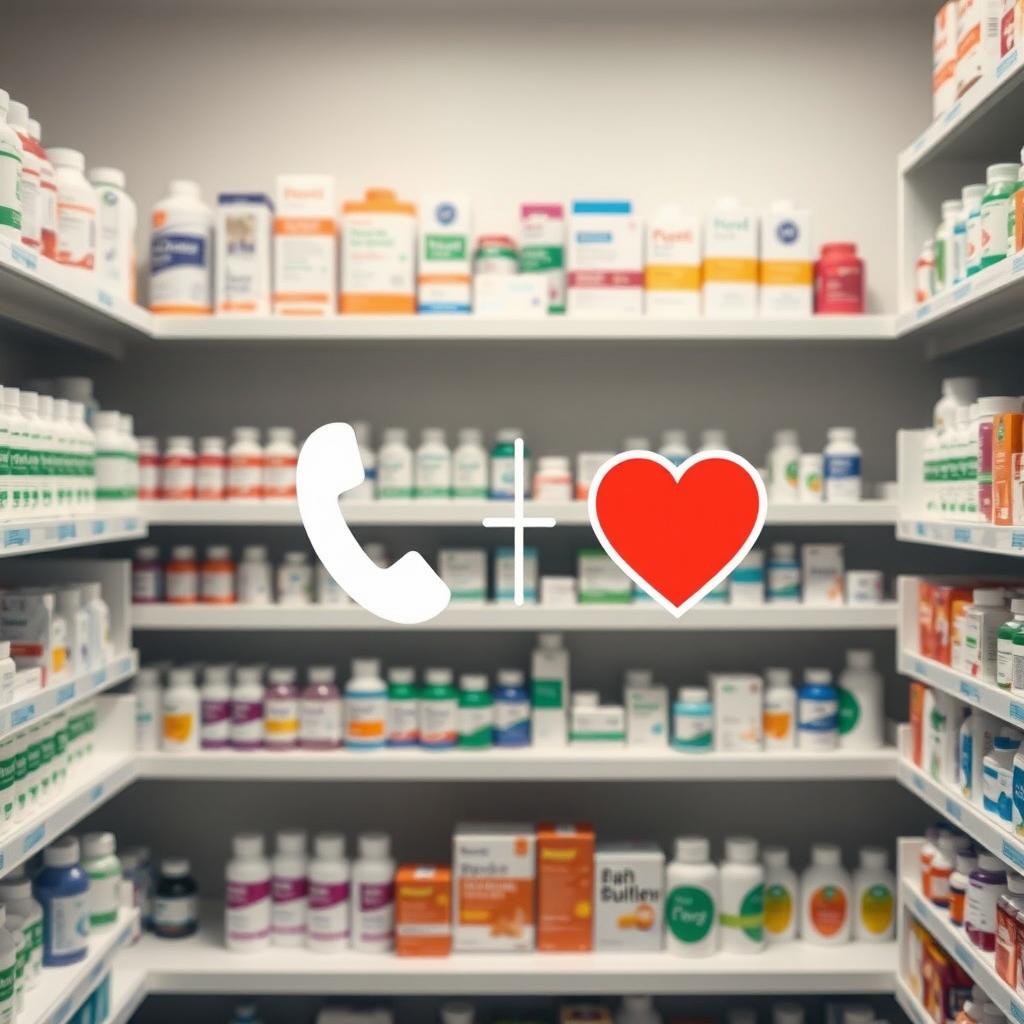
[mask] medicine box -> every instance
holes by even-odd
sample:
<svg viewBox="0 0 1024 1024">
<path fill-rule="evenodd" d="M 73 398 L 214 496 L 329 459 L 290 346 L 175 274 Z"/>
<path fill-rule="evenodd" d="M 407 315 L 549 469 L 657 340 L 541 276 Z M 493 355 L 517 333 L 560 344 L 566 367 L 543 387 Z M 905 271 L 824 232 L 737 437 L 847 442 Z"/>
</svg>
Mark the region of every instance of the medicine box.
<svg viewBox="0 0 1024 1024">
<path fill-rule="evenodd" d="M 395 950 L 398 956 L 447 956 L 451 950 L 451 870 L 446 866 L 400 865 L 395 880 Z"/>
<path fill-rule="evenodd" d="M 577 561 L 578 597 L 580 604 L 631 604 L 633 592 L 633 582 L 602 549 L 586 549 L 579 552 Z"/>
<path fill-rule="evenodd" d="M 933 62 L 932 77 L 933 117 L 937 118 L 943 115 L 952 107 L 956 100 L 957 84 L 957 74 L 956 63 L 957 53 L 956 0 L 946 0 L 939 8 L 935 16 L 933 32 Z"/>
<path fill-rule="evenodd" d="M 494 596 L 497 604 L 514 604 L 515 590 L 515 553 L 513 548 L 497 548 L 494 554 Z M 539 572 L 538 553 L 536 548 L 525 547 L 523 551 L 523 598 L 525 603 L 536 603 L 538 599 L 538 582 Z"/>
<path fill-rule="evenodd" d="M 840 606 L 844 604 L 844 550 L 842 544 L 824 543 L 826 544 L 804 544 L 801 549 L 802 565 L 802 587 L 804 603 L 810 605 L 835 605 Z"/>
<path fill-rule="evenodd" d="M 568 314 L 579 316 L 638 315 L 643 312 L 644 280 L 643 254 L 644 242 L 641 219 L 633 214 L 631 202 L 614 200 L 610 201 L 577 201 L 573 203 L 569 229 L 568 262 Z"/>
<path fill-rule="evenodd" d="M 766 318 L 789 318 L 810 317 L 813 312 L 813 258 L 810 214 L 807 210 L 797 209 L 786 203 L 774 204 L 762 217 L 760 267 L 760 314 Z"/>
<path fill-rule="evenodd" d="M 704 315 L 709 318 L 754 318 L 758 309 L 758 220 L 753 211 L 743 207 L 733 200 L 720 201 L 713 209 L 706 220 L 703 271 Z"/>
<path fill-rule="evenodd" d="M 41 674 L 42 687 L 49 685 L 64 671 L 67 659 L 66 641 L 60 641 L 54 636 L 55 596 L 52 592 L 13 592 L 0 595 L 0 635 L 11 643 L 10 652 L 18 671 L 37 668 Z"/>
<path fill-rule="evenodd" d="M 596 951 L 633 952 L 661 951 L 663 942 L 662 929 L 665 880 L 664 856 L 660 848 L 650 843 L 601 844 L 597 846 L 595 856 L 594 915 L 594 947 Z"/>
<path fill-rule="evenodd" d="M 1000 42 L 1001 0 L 958 0 L 956 15 L 956 96 L 961 97 L 983 79 L 993 78 L 999 58 Z"/>
<path fill-rule="evenodd" d="M 723 752 L 744 751 L 760 751 L 763 745 L 763 679 L 758 675 L 746 673 L 712 673 L 709 678 L 714 714 L 713 736 L 715 750 Z"/>
<path fill-rule="evenodd" d="M 576 488 L 576 500 L 588 500 L 591 484 L 596 474 L 602 465 L 615 455 L 611 452 L 580 452 L 577 457 Z"/>
<path fill-rule="evenodd" d="M 441 549 L 438 556 L 439 574 L 442 580 L 450 589 L 452 602 L 465 603 L 483 603 L 487 597 L 487 552 L 482 549 Z"/>
<path fill-rule="evenodd" d="M 577 603 L 577 597 L 576 578 L 572 576 L 563 576 L 545 575 L 540 577 L 540 605 L 551 607 L 574 607 Z"/>
<path fill-rule="evenodd" d="M 456 952 L 528 952 L 535 948 L 535 835 L 532 826 L 523 824 L 459 824 L 454 831 L 452 865 L 453 895 L 453 946 Z"/>
<path fill-rule="evenodd" d="M 626 719 L 624 705 L 601 705 L 596 698 L 592 700 L 585 700 L 586 694 L 582 692 L 575 695 L 570 714 L 570 739 L 573 744 L 601 745 L 611 747 L 621 747 L 625 741 Z"/>
<path fill-rule="evenodd" d="M 592 826 L 585 824 L 543 824 L 537 827 L 537 883 L 538 889 L 537 948 L 541 951 L 584 952 L 591 950 L 593 945 L 592 899 L 594 887 L 594 854 L 595 838 Z"/>
<path fill-rule="evenodd" d="M 564 314 L 566 309 L 565 258 L 565 219 L 563 206 L 559 203 L 523 203 L 520 208 L 520 275 L 541 276 L 545 284 L 546 306 L 548 314 Z"/>
<path fill-rule="evenodd" d="M 271 312 L 273 207 L 269 198 L 261 193 L 220 193 L 217 204 L 214 260 L 217 315 L 230 316 L 267 316 Z"/>
<path fill-rule="evenodd" d="M 659 685 L 626 686 L 624 693 L 626 720 L 626 738 L 629 745 L 642 746 L 665 747 L 668 742 L 669 701 L 667 687 Z"/>
<path fill-rule="evenodd" d="M 274 278 L 273 306 L 275 315 L 327 316 L 334 313 L 336 305 L 337 271 L 337 242 L 335 180 L 329 175 L 288 175 L 277 176 L 275 195 L 274 244 L 273 274 Z"/>
<path fill-rule="evenodd" d="M 473 307 L 475 315 L 501 318 L 545 318 L 548 313 L 548 287 L 546 278 L 539 275 L 509 274 L 480 274 L 475 276 L 473 285 L 474 293 Z"/>
<path fill-rule="evenodd" d="M 689 318 L 701 316 L 701 248 L 700 223 L 697 217 L 671 205 L 661 208 L 647 226 L 645 254 L 645 313 L 650 316 Z"/>
<path fill-rule="evenodd" d="M 466 197 L 426 196 L 419 208 L 419 259 L 417 283 L 418 313 L 469 314 L 472 306 L 471 236 L 472 224 L 469 202 Z"/>
</svg>

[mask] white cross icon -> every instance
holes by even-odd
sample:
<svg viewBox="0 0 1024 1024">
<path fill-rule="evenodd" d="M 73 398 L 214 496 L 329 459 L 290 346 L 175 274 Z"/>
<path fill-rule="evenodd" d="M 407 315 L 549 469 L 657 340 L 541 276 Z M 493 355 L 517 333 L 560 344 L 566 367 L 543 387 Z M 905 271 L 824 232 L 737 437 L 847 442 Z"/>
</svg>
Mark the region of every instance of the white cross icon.
<svg viewBox="0 0 1024 1024">
<path fill-rule="evenodd" d="M 484 527 L 512 528 L 514 532 L 514 603 L 518 606 L 524 605 L 524 529 L 533 527 L 548 528 L 556 526 L 556 519 L 552 517 L 525 517 L 524 502 L 525 485 L 524 478 L 524 443 L 522 438 L 516 438 L 514 442 L 514 484 L 513 515 L 509 517 L 486 517 L 481 521 Z"/>
</svg>

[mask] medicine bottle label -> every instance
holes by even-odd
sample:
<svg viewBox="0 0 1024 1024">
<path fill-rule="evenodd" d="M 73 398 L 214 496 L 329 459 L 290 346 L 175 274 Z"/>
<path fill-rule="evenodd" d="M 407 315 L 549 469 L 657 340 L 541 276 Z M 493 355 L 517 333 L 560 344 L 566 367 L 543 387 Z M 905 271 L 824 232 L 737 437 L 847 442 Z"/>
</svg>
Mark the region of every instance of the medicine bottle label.
<svg viewBox="0 0 1024 1024">
<path fill-rule="evenodd" d="M 164 937 L 171 937 L 175 935 L 184 935 L 190 933 L 197 921 L 197 904 L 195 896 L 183 896 L 181 897 L 156 897 L 153 907 L 153 920 L 154 930 Z"/>
<path fill-rule="evenodd" d="M 837 718 L 839 734 L 844 735 L 850 733 L 856 728 L 861 716 L 860 705 L 855 695 L 848 690 L 839 689 L 838 714 Z"/>
<path fill-rule="evenodd" d="M 265 456 L 265 481 L 264 494 L 265 498 L 281 499 L 294 498 L 296 494 L 296 472 L 297 460 L 295 456 L 269 455 Z"/>
<path fill-rule="evenodd" d="M 860 455 L 842 454 L 826 454 L 824 462 L 825 493 L 827 501 L 858 501 L 861 494 L 861 459 Z"/>
<path fill-rule="evenodd" d="M 794 904 L 793 895 L 786 886 L 779 884 L 766 885 L 764 892 L 764 926 L 769 935 L 783 935 L 793 922 L 794 910 Z"/>
<path fill-rule="evenodd" d="M 47 912 L 49 927 L 46 932 L 48 940 L 49 952 L 57 957 L 72 956 L 87 949 L 89 929 L 88 918 L 88 909 L 86 893 L 69 896 L 55 896 L 48 901 Z"/>
<path fill-rule="evenodd" d="M 58 227 L 58 249 L 57 258 L 59 263 L 89 270 L 94 269 L 96 244 L 96 208 L 83 203 L 64 200 L 59 198 L 57 207 Z"/>
<path fill-rule="evenodd" d="M 272 930 L 275 935 L 300 935 L 305 933 L 306 900 L 308 892 L 307 880 L 304 876 L 295 878 L 275 877 L 272 883 Z"/>
<path fill-rule="evenodd" d="M 234 700 L 232 704 L 232 712 L 230 734 L 232 746 L 239 748 L 254 748 L 262 745 L 263 735 L 263 702 L 256 701 Z"/>
<path fill-rule="evenodd" d="M 747 892 L 740 905 L 738 914 L 721 913 L 720 922 L 723 928 L 736 929 L 742 931 L 752 942 L 762 942 L 764 937 L 764 885 L 758 885 Z"/>
<path fill-rule="evenodd" d="M 307 926 L 307 934 L 310 939 L 323 942 L 347 940 L 350 934 L 349 919 L 349 901 L 350 887 L 348 882 L 334 883 L 321 883 L 311 882 L 309 888 L 309 906 Z"/>
<path fill-rule="evenodd" d="M 89 880 L 88 898 L 90 910 L 89 921 L 91 927 L 101 927 L 117 921 L 120 903 L 120 889 L 121 875 L 119 866 L 113 871 L 94 873 L 88 870 Z"/>
<path fill-rule="evenodd" d="M 2 145 L 0 149 L 0 227 L 6 227 L 12 230 L 16 238 L 20 237 L 22 225 L 22 216 L 20 195 L 22 162 L 20 154 L 10 145 Z"/>
<path fill-rule="evenodd" d="M 447 747 L 454 746 L 458 738 L 457 715 L 457 704 L 456 700 L 425 700 L 421 703 L 420 740 L 422 745 L 434 747 Z"/>
<path fill-rule="evenodd" d="M 394 900 L 394 883 L 360 883 L 357 888 L 357 899 L 361 917 L 358 939 L 365 942 L 380 942 L 390 939 L 393 934 Z"/>
<path fill-rule="evenodd" d="M 267 881 L 252 883 L 228 882 L 227 891 L 226 931 L 229 942 L 243 942 L 262 940 L 269 936 L 271 924 L 271 883 Z"/>
<path fill-rule="evenodd" d="M 232 499 L 260 499 L 263 495 L 262 487 L 263 475 L 263 459 L 261 455 L 230 455 L 227 482 L 227 498 Z"/>
<path fill-rule="evenodd" d="M 813 928 L 823 937 L 830 937 L 840 932 L 846 923 L 848 912 L 848 902 L 846 893 L 840 886 L 824 885 L 812 892 L 809 899 L 809 915 Z"/>
<path fill-rule="evenodd" d="M 195 569 L 176 569 L 169 566 L 165 574 L 166 600 L 170 603 L 196 603 L 198 595 L 198 575 Z"/>
<path fill-rule="evenodd" d="M 204 569 L 201 574 L 201 594 L 203 602 L 223 604 L 234 603 L 234 575 L 231 569 Z"/>
<path fill-rule="evenodd" d="M 299 725 L 298 712 L 298 699 L 289 697 L 279 698 L 271 697 L 266 699 L 264 706 L 264 730 L 267 743 L 273 745 L 285 745 L 294 744 L 298 734 Z"/>
<path fill-rule="evenodd" d="M 349 696 L 346 701 L 346 742 L 353 745 L 363 746 L 384 744 L 386 738 L 387 705 L 385 696 L 367 698 Z"/>
<path fill-rule="evenodd" d="M 339 745 L 342 735 L 342 705 L 340 700 L 330 699 L 325 700 L 309 699 L 301 701 L 300 710 L 299 742 Z"/>
<path fill-rule="evenodd" d="M 16 957 L 15 963 L 7 968 L 0 970 L 0 1024 L 13 1024 L 15 1019 L 14 1006 L 14 995 L 15 981 L 18 970 Z"/>
<path fill-rule="evenodd" d="M 163 715 L 163 737 L 165 744 L 172 747 L 187 745 L 192 737 L 196 726 L 194 713 L 190 707 L 178 708 L 166 705 Z"/>
<path fill-rule="evenodd" d="M 707 890 L 697 887 L 681 886 L 674 889 L 669 893 L 665 910 L 666 922 L 671 933 L 680 943 L 691 944 L 699 942 L 706 938 L 713 926 L 716 912 L 713 898 Z"/>
<path fill-rule="evenodd" d="M 530 708 L 529 701 L 524 691 L 521 699 L 497 700 L 494 705 L 495 725 L 494 739 L 496 744 L 504 746 L 522 746 L 530 744 Z"/>
<path fill-rule="evenodd" d="M 710 750 L 712 743 L 712 720 L 711 715 L 675 712 L 675 746 L 685 750 Z"/>
<path fill-rule="evenodd" d="M 393 746 L 404 746 L 416 744 L 419 738 L 419 710 L 418 701 L 413 698 L 400 698 L 398 699 L 389 699 L 387 707 L 388 724 L 387 733 L 388 743 Z"/>
<path fill-rule="evenodd" d="M 864 928 L 868 933 L 878 935 L 887 933 L 892 925 L 894 909 L 893 893 L 887 885 L 877 884 L 867 888 L 862 894 L 860 906 L 860 919 Z"/>
<path fill-rule="evenodd" d="M 493 707 L 460 707 L 458 711 L 459 741 L 460 746 L 475 747 L 481 747 L 490 745 L 493 737 L 492 731 L 493 725 Z"/>
<path fill-rule="evenodd" d="M 220 698 L 213 699 L 203 699 L 201 703 L 201 744 L 204 749 L 215 749 L 227 746 L 230 732 L 231 714 L 231 705 L 229 700 Z"/>
</svg>

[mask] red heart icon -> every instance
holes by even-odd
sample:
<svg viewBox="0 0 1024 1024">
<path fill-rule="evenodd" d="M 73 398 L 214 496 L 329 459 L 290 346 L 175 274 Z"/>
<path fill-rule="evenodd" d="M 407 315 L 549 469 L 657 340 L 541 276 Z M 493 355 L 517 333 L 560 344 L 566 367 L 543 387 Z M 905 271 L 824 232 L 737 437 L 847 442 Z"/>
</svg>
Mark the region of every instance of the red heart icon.
<svg viewBox="0 0 1024 1024">
<path fill-rule="evenodd" d="M 765 488 L 756 470 L 744 458 L 725 451 L 702 452 L 677 467 L 655 453 L 632 451 L 613 457 L 600 468 L 591 487 L 589 502 L 590 522 L 607 553 L 639 586 L 678 617 L 727 577 L 752 547 L 763 527 L 766 507 Z"/>
</svg>

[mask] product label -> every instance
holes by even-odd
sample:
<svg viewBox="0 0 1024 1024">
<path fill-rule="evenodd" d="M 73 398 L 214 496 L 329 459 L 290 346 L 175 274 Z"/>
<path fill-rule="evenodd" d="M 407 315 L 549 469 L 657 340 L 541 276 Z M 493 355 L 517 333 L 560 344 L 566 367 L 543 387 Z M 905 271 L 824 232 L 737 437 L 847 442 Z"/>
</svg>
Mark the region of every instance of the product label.
<svg viewBox="0 0 1024 1024">
<path fill-rule="evenodd" d="M 168 568 L 165 574 L 166 597 L 167 603 L 196 603 L 198 596 L 198 574 L 194 568 L 184 570 Z"/>
<path fill-rule="evenodd" d="M 273 933 L 277 935 L 302 935 L 305 931 L 306 901 L 308 890 L 307 877 L 278 877 L 272 879 L 272 912 L 271 917 Z"/>
<path fill-rule="evenodd" d="M 458 739 L 458 725 L 457 720 L 458 708 L 456 699 L 431 700 L 426 698 L 420 704 L 420 741 L 422 746 L 441 747 L 453 747 Z"/>
<path fill-rule="evenodd" d="M 231 706 L 231 720 L 230 735 L 232 745 L 236 747 L 257 747 L 262 744 L 263 734 L 263 702 L 256 701 L 234 700 Z"/>
<path fill-rule="evenodd" d="M 356 899 L 361 915 L 360 919 L 358 939 L 365 942 L 380 942 L 390 939 L 393 934 L 394 902 L 395 890 L 393 882 L 386 883 L 362 883 L 357 886 Z"/>
<path fill-rule="evenodd" d="M 342 702 L 336 699 L 303 699 L 300 705 L 299 738 L 301 743 L 338 746 L 342 737 Z"/>
<path fill-rule="evenodd" d="M 894 911 L 894 899 L 892 890 L 884 884 L 876 884 L 865 889 L 861 895 L 860 908 L 860 921 L 865 931 L 874 935 L 882 935 L 887 933 L 892 926 Z"/>
<path fill-rule="evenodd" d="M 20 154 L 10 145 L 1 145 L 0 150 L 0 227 L 7 227 L 18 233 L 14 236 L 19 238 L 22 224 L 21 180 L 22 162 Z"/>
<path fill-rule="evenodd" d="M 297 737 L 299 728 L 298 707 L 298 699 L 294 697 L 268 697 L 264 703 L 264 733 L 268 743 L 279 745 L 294 743 Z"/>
<path fill-rule="evenodd" d="M 120 887 L 121 875 L 118 868 L 112 872 L 97 873 L 88 870 L 89 880 L 88 902 L 89 906 L 89 921 L 91 927 L 101 927 L 117 921 L 120 903 Z"/>
<path fill-rule="evenodd" d="M 386 739 L 387 704 L 385 695 L 367 697 L 349 695 L 346 700 L 346 743 L 359 746 L 373 746 L 382 745 Z"/>
<path fill-rule="evenodd" d="M 826 699 L 801 699 L 798 703 L 798 717 L 800 730 L 820 733 L 833 732 L 837 729 L 838 719 L 838 700 Z"/>
<path fill-rule="evenodd" d="M 457 715 L 460 746 L 473 746 L 477 747 L 490 746 L 492 739 L 493 707 L 489 706 L 460 706 Z"/>
<path fill-rule="evenodd" d="M 838 716 L 838 730 L 841 735 L 848 734 L 856 728 L 861 716 L 859 702 L 852 692 L 845 689 L 839 689 Z"/>
<path fill-rule="evenodd" d="M 240 942 L 262 939 L 270 935 L 271 923 L 271 882 L 267 881 L 254 883 L 228 882 L 227 889 L 226 931 L 228 940 Z"/>
<path fill-rule="evenodd" d="M 681 943 L 690 944 L 699 942 L 706 938 L 715 923 L 715 904 L 712 896 L 706 889 L 689 886 L 679 886 L 669 892 L 665 910 L 666 923 L 672 935 Z"/>
<path fill-rule="evenodd" d="M 815 890 L 811 895 L 809 902 L 809 914 L 812 926 L 821 936 L 830 937 L 838 933 L 846 924 L 848 912 L 848 901 L 846 891 L 841 886 L 825 885 Z"/>
<path fill-rule="evenodd" d="M 720 913 L 720 922 L 723 928 L 740 929 L 752 942 L 762 942 L 764 937 L 764 885 L 757 885 L 746 894 L 741 903 L 737 914 Z"/>
<path fill-rule="evenodd" d="M 676 710 L 674 717 L 675 732 L 674 745 L 679 748 L 684 749 L 711 750 L 713 737 L 713 723 L 712 716 L 708 713 L 683 712 Z"/>
<path fill-rule="evenodd" d="M 73 202 L 58 198 L 57 206 L 58 228 L 58 240 L 57 261 L 62 264 L 89 270 L 94 269 L 95 263 L 97 214 L 95 206 L 80 202 Z"/>
<path fill-rule="evenodd" d="M 350 932 L 349 921 L 349 901 L 350 887 L 348 882 L 332 883 L 323 883 L 311 882 L 309 888 L 309 904 L 307 926 L 307 932 L 309 939 L 323 942 L 347 940 Z"/>
<path fill-rule="evenodd" d="M 198 914 L 196 896 L 189 895 L 176 897 L 157 897 L 153 903 L 153 922 L 157 931 L 166 936 L 189 933 L 196 925 Z"/>
<path fill-rule="evenodd" d="M 229 457 L 227 477 L 227 496 L 231 499 L 260 499 L 263 495 L 263 468 L 264 460 L 261 455 L 248 455 L 234 454 Z"/>
<path fill-rule="evenodd" d="M 771 935 L 783 935 L 793 922 L 794 908 L 794 896 L 784 884 L 775 883 L 766 885 L 764 893 L 764 923 L 766 931 Z"/>
<path fill-rule="evenodd" d="M 387 735 L 388 743 L 393 746 L 411 745 L 417 743 L 419 736 L 419 702 L 414 697 L 406 698 L 397 698 L 389 696 L 387 707 Z"/>
<path fill-rule="evenodd" d="M 228 699 L 218 698 L 214 699 L 202 699 L 201 704 L 201 731 L 200 735 L 202 748 L 212 748 L 226 746 L 229 740 L 231 716 L 231 705 Z"/>
<path fill-rule="evenodd" d="M 226 458 L 220 457 L 200 456 L 196 462 L 195 485 L 196 498 L 200 500 L 220 500 L 225 497 L 226 479 Z"/>
<path fill-rule="evenodd" d="M 89 932 L 89 919 L 87 897 L 85 893 L 68 896 L 54 896 L 47 902 L 47 916 L 49 924 L 46 934 L 50 953 L 57 956 L 67 956 L 82 953 L 87 949 Z"/>
<path fill-rule="evenodd" d="M 530 741 L 530 704 L 524 690 L 521 699 L 499 699 L 495 701 L 494 709 L 495 719 L 494 741 L 497 745 L 508 746 L 521 746 L 528 745 Z"/>
<path fill-rule="evenodd" d="M 296 494 L 296 478 L 297 456 L 267 455 L 265 459 L 264 488 L 264 497 L 270 499 L 281 499 L 294 498 Z"/>
</svg>

